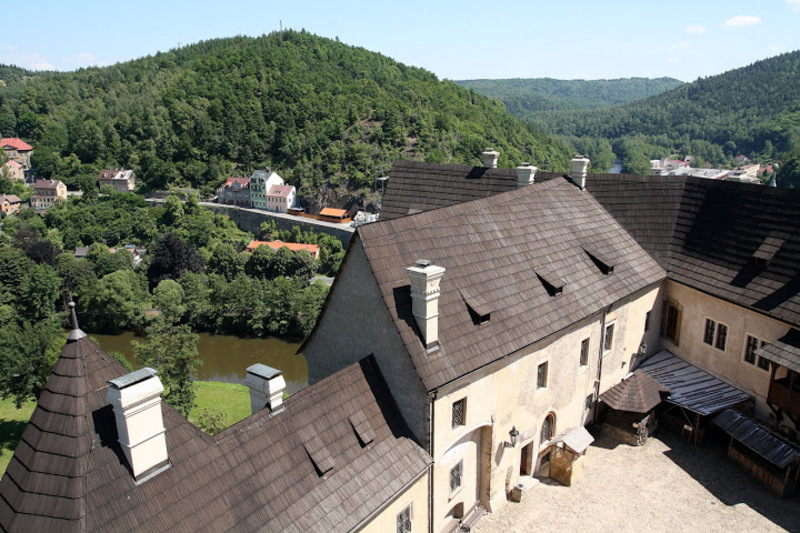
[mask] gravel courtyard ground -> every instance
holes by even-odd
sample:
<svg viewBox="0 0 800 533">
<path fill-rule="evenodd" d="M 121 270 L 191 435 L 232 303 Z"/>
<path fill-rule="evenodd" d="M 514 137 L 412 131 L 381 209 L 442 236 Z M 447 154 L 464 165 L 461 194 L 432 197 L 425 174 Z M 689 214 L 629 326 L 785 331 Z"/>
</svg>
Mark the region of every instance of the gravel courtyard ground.
<svg viewBox="0 0 800 533">
<path fill-rule="evenodd" d="M 677 437 L 662 430 L 642 447 L 631 447 L 602 435 L 588 450 L 585 465 L 572 487 L 565 487 L 553 482 L 543 481 L 526 494 L 520 504 L 509 502 L 499 512 L 484 516 L 473 530 L 482 533 L 558 532 L 563 533 L 614 532 L 738 532 L 785 531 L 800 532 L 800 496 L 785 500 L 774 498 L 726 459 L 722 449 L 708 445 L 700 449 L 678 441 Z"/>
</svg>

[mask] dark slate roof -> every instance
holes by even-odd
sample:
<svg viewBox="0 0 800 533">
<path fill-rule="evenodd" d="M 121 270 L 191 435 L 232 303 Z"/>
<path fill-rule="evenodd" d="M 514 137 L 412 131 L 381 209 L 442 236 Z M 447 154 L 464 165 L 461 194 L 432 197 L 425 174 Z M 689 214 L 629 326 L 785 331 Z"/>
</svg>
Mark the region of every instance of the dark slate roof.
<svg viewBox="0 0 800 533">
<path fill-rule="evenodd" d="M 711 421 L 734 438 L 771 463 L 780 468 L 785 468 L 800 460 L 800 450 L 772 433 L 741 413 L 730 409 L 726 409 Z"/>
<path fill-rule="evenodd" d="M 371 356 L 288 398 L 283 412 L 274 417 L 264 410 L 211 438 L 162 401 L 162 409 L 171 468 L 136 487 L 119 445 L 113 411 L 106 401 L 108 381 L 124 375 L 126 371 L 86 336 L 66 346 L 0 483 L 0 529 L 18 531 L 225 531 L 349 531 L 428 468 L 431 459 L 412 439 Z M 322 478 L 305 450 L 311 440 L 320 443 L 333 467 Z M 369 445 L 362 445 L 359 434 L 371 436 Z"/>
<path fill-rule="evenodd" d="M 800 331 L 792 328 L 786 335 L 774 342 L 765 345 L 756 351 L 756 355 L 790 369 L 800 373 Z"/>
<path fill-rule="evenodd" d="M 393 164 L 382 203 L 380 217 L 382 221 L 478 199 L 517 189 L 517 178 L 515 169 L 475 167 L 458 165 L 428 163 L 413 161 L 399 160 Z M 538 171 L 535 178 L 536 182 L 544 181 L 554 178 L 557 174 Z"/>
<path fill-rule="evenodd" d="M 643 372 L 671 391 L 668 401 L 702 415 L 709 415 L 734 406 L 751 399 L 751 396 L 730 384 L 717 378 L 666 350 L 662 350 L 645 361 L 640 367 Z"/>
<path fill-rule="evenodd" d="M 645 414 L 662 402 L 662 393 L 670 393 L 669 389 L 660 384 L 641 370 L 636 370 L 634 373 L 607 391 L 600 395 L 600 399 L 612 409 Z"/>
<path fill-rule="evenodd" d="M 526 347 L 664 278 L 665 272 L 590 195 L 562 178 L 483 199 L 360 227 L 358 233 L 385 301 L 419 374 L 428 390 L 432 390 L 475 369 Z M 441 283 L 439 318 L 440 350 L 426 355 L 411 312 L 410 285 L 405 269 L 420 258 L 432 259 L 435 264 L 447 268 Z M 582 247 L 587 242 L 614 258 L 616 265 L 612 274 L 604 275 Z M 551 296 L 538 275 L 539 271 L 556 272 L 565 285 L 559 296 Z M 480 308 L 491 312 L 489 321 L 481 324 L 474 322 L 465 299 L 480 303 Z"/>
<path fill-rule="evenodd" d="M 667 269 L 669 278 L 715 296 L 794 324 L 800 322 L 800 191 L 747 184 L 682 176 L 642 176 L 589 174 L 586 187 L 631 234 L 643 246 Z"/>
</svg>

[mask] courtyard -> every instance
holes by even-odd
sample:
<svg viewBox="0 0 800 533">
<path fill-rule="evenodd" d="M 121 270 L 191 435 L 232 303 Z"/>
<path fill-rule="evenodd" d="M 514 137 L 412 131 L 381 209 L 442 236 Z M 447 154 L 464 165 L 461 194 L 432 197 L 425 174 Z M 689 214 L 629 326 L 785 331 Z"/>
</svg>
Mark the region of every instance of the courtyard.
<svg viewBox="0 0 800 533">
<path fill-rule="evenodd" d="M 509 503 L 498 512 L 484 516 L 473 530 L 480 533 L 575 532 L 736 532 L 787 531 L 800 532 L 800 495 L 783 501 L 772 496 L 726 459 L 722 447 L 709 444 L 698 448 L 679 441 L 676 435 L 661 430 L 642 447 L 627 446 L 603 435 L 598 438 L 588 450 L 585 465 L 571 488 L 545 479 L 524 495 L 522 503 Z"/>
</svg>

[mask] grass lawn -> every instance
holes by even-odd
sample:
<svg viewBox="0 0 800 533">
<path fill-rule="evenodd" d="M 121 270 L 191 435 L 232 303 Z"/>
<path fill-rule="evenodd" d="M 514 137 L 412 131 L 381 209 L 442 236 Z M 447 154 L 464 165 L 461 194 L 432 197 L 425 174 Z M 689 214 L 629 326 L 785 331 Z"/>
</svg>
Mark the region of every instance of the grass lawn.
<svg viewBox="0 0 800 533">
<path fill-rule="evenodd" d="M 231 425 L 245 418 L 250 415 L 250 401 L 248 388 L 242 385 L 218 382 L 197 382 L 197 391 L 196 406 L 190 413 L 189 420 L 194 422 L 205 407 L 215 407 L 227 414 L 227 422 Z M 4 473 L 25 427 L 35 407 L 36 402 L 27 402 L 20 410 L 16 409 L 13 400 L 0 400 L 0 476 Z"/>
</svg>

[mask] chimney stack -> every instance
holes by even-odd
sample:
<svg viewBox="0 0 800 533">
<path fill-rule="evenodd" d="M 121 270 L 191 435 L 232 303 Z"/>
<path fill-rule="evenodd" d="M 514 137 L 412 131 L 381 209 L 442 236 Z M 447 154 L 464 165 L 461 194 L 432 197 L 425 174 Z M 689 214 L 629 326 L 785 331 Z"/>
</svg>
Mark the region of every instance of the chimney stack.
<svg viewBox="0 0 800 533">
<path fill-rule="evenodd" d="M 250 390 L 251 408 L 252 415 L 268 407 L 272 413 L 277 413 L 283 410 L 283 395 L 286 388 L 286 383 L 281 371 L 263 364 L 258 363 L 248 367 L 245 381 Z"/>
<path fill-rule="evenodd" d="M 146 367 L 110 381 L 106 399 L 113 405 L 119 441 L 137 484 L 155 475 L 169 467 L 169 462 L 161 406 L 161 395 L 164 389 L 154 369 Z"/>
<path fill-rule="evenodd" d="M 516 167 L 518 189 L 534 183 L 535 179 L 535 175 L 538 169 L 536 166 L 532 166 L 530 162 L 523 162 L 520 166 Z"/>
<path fill-rule="evenodd" d="M 581 190 L 585 190 L 585 185 L 588 167 L 590 160 L 584 156 L 580 155 L 576 155 L 570 162 L 571 166 L 571 171 L 570 176 L 574 184 L 578 186 Z"/>
<path fill-rule="evenodd" d="M 406 269 L 410 279 L 411 287 L 412 311 L 422 335 L 425 346 L 429 349 L 438 345 L 438 302 L 440 294 L 440 281 L 446 269 L 435 265 L 430 260 L 418 259 L 413 266 Z"/>
<path fill-rule="evenodd" d="M 500 153 L 491 148 L 487 148 L 481 155 L 482 160 L 484 168 L 497 168 L 497 164 L 499 157 Z"/>
</svg>

